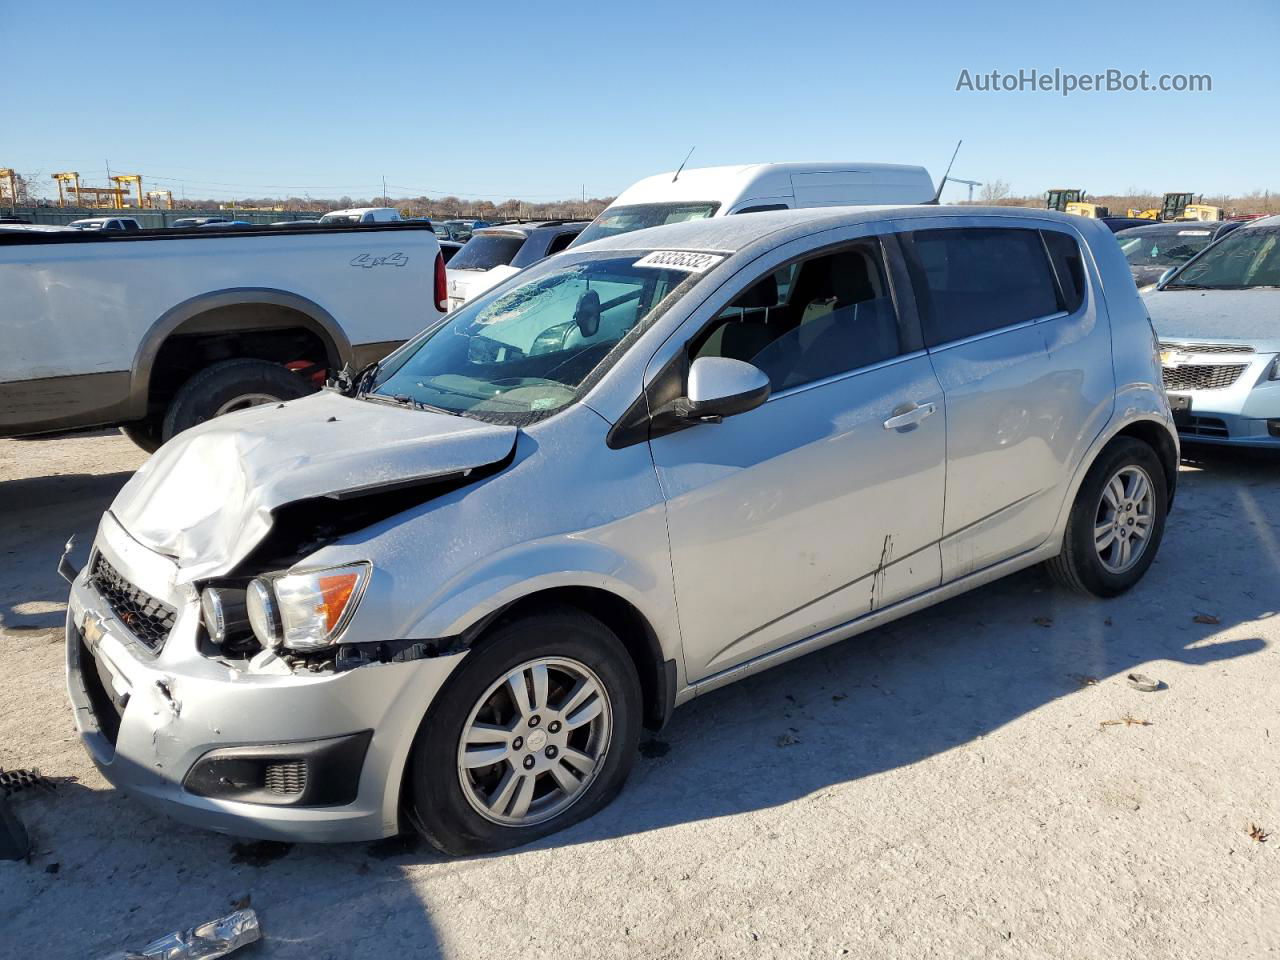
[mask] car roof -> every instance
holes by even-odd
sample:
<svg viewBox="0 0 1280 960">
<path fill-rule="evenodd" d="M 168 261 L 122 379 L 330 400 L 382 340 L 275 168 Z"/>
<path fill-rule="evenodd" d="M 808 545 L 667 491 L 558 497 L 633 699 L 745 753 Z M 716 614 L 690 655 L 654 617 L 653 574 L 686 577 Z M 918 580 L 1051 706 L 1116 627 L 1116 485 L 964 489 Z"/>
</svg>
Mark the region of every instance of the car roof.
<svg viewBox="0 0 1280 960">
<path fill-rule="evenodd" d="M 523 223 L 497 224 L 475 230 L 473 236 L 487 235 L 522 234 L 526 237 L 539 230 L 554 228 L 568 228 L 577 227 L 583 230 L 590 222 L 586 220 L 548 220 Z"/>
<path fill-rule="evenodd" d="M 1117 236 L 1123 234 L 1128 236 L 1139 235 L 1178 234 L 1187 230 L 1199 230 L 1211 235 L 1219 230 L 1224 221 L 1189 221 L 1169 221 L 1128 228 L 1117 232 Z"/>
<path fill-rule="evenodd" d="M 816 207 L 707 218 L 647 228 L 606 237 L 575 247 L 573 251 L 674 249 L 737 252 L 769 236 L 778 243 L 841 226 L 908 219 L 987 216 L 1044 221 L 1049 220 L 1080 229 L 1085 224 L 1098 222 L 1076 216 L 1038 208 L 1016 207 L 992 207 L 926 204 L 903 206 L 868 206 Z"/>
</svg>

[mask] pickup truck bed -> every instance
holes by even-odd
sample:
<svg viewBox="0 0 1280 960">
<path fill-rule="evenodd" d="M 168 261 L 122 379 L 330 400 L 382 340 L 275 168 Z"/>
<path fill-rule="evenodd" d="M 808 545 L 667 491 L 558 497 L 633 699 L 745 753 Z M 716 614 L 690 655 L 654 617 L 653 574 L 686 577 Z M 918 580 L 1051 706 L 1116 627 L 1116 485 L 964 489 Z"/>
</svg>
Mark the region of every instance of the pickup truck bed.
<svg viewBox="0 0 1280 960">
<path fill-rule="evenodd" d="M 347 363 L 357 368 L 381 357 L 443 315 L 443 267 L 439 245 L 429 224 L 393 223 L 380 225 L 206 229 L 197 231 L 151 230 L 128 232 L 0 232 L 0 284 L 6 306 L 0 319 L 4 348 L 0 353 L 0 436 L 18 436 L 105 425 L 120 425 L 143 446 L 153 448 L 179 430 L 229 410 L 306 393 Z"/>
</svg>

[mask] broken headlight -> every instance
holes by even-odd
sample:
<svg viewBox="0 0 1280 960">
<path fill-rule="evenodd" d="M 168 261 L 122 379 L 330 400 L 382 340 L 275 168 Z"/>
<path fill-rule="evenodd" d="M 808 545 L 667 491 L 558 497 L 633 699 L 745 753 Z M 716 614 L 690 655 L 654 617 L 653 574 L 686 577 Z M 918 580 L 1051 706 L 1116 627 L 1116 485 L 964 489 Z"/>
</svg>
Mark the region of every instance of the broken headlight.
<svg viewBox="0 0 1280 960">
<path fill-rule="evenodd" d="M 348 622 L 358 603 L 369 578 L 370 568 L 366 562 L 344 566 L 289 574 L 271 578 L 258 578 L 251 582 L 248 591 L 248 618 L 255 634 L 264 645 L 274 648 L 282 646 L 293 651 L 310 652 L 330 646 Z"/>
<path fill-rule="evenodd" d="M 250 630 L 249 616 L 246 607 L 245 590 L 219 587 L 207 587 L 201 594 L 202 619 L 211 641 L 219 647 L 248 635 Z"/>
</svg>

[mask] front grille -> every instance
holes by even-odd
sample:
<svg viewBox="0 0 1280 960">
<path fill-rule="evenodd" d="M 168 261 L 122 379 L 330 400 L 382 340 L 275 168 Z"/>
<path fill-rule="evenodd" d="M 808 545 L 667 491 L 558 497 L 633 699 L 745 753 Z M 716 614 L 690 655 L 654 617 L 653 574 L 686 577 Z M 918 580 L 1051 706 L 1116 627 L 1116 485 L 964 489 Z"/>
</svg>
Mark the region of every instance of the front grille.
<svg viewBox="0 0 1280 960">
<path fill-rule="evenodd" d="M 96 553 L 88 580 L 103 598 L 116 616 L 135 637 L 153 652 L 159 650 L 173 628 L 177 614 L 176 610 L 151 596 L 127 581 L 101 553 Z"/>
<path fill-rule="evenodd" d="M 1248 364 L 1232 364 L 1228 365 L 1186 365 L 1162 368 L 1164 387 L 1169 390 L 1208 390 L 1225 388 L 1233 384 L 1246 368 Z"/>
<path fill-rule="evenodd" d="M 1180 434 L 1195 436 L 1218 437 L 1229 437 L 1229 432 L 1225 422 L 1221 418 L 1203 417 L 1191 415 L 1184 418 L 1176 418 L 1176 424 Z"/>
<path fill-rule="evenodd" d="M 269 763 L 265 772 L 264 785 L 267 790 L 275 794 L 290 796 L 304 794 L 307 784 L 308 774 L 306 761 L 300 760 Z"/>
<path fill-rule="evenodd" d="M 1244 344 L 1210 344 L 1188 343 L 1169 341 L 1162 341 L 1160 345 L 1162 350 L 1175 350 L 1186 353 L 1195 354 L 1255 354 L 1255 349 L 1251 346 Z"/>
</svg>

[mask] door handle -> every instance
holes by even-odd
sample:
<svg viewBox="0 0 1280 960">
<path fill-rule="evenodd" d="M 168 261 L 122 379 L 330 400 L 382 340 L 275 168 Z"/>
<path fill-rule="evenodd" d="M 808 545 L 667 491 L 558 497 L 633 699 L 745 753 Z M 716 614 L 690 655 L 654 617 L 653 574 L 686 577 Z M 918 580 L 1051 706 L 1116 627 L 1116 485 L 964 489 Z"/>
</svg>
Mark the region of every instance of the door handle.
<svg viewBox="0 0 1280 960">
<path fill-rule="evenodd" d="M 886 430 L 899 430 L 917 425 L 926 418 L 936 412 L 936 404 L 932 402 L 921 404 L 910 403 L 897 408 L 892 416 L 884 421 L 883 425 Z"/>
</svg>

